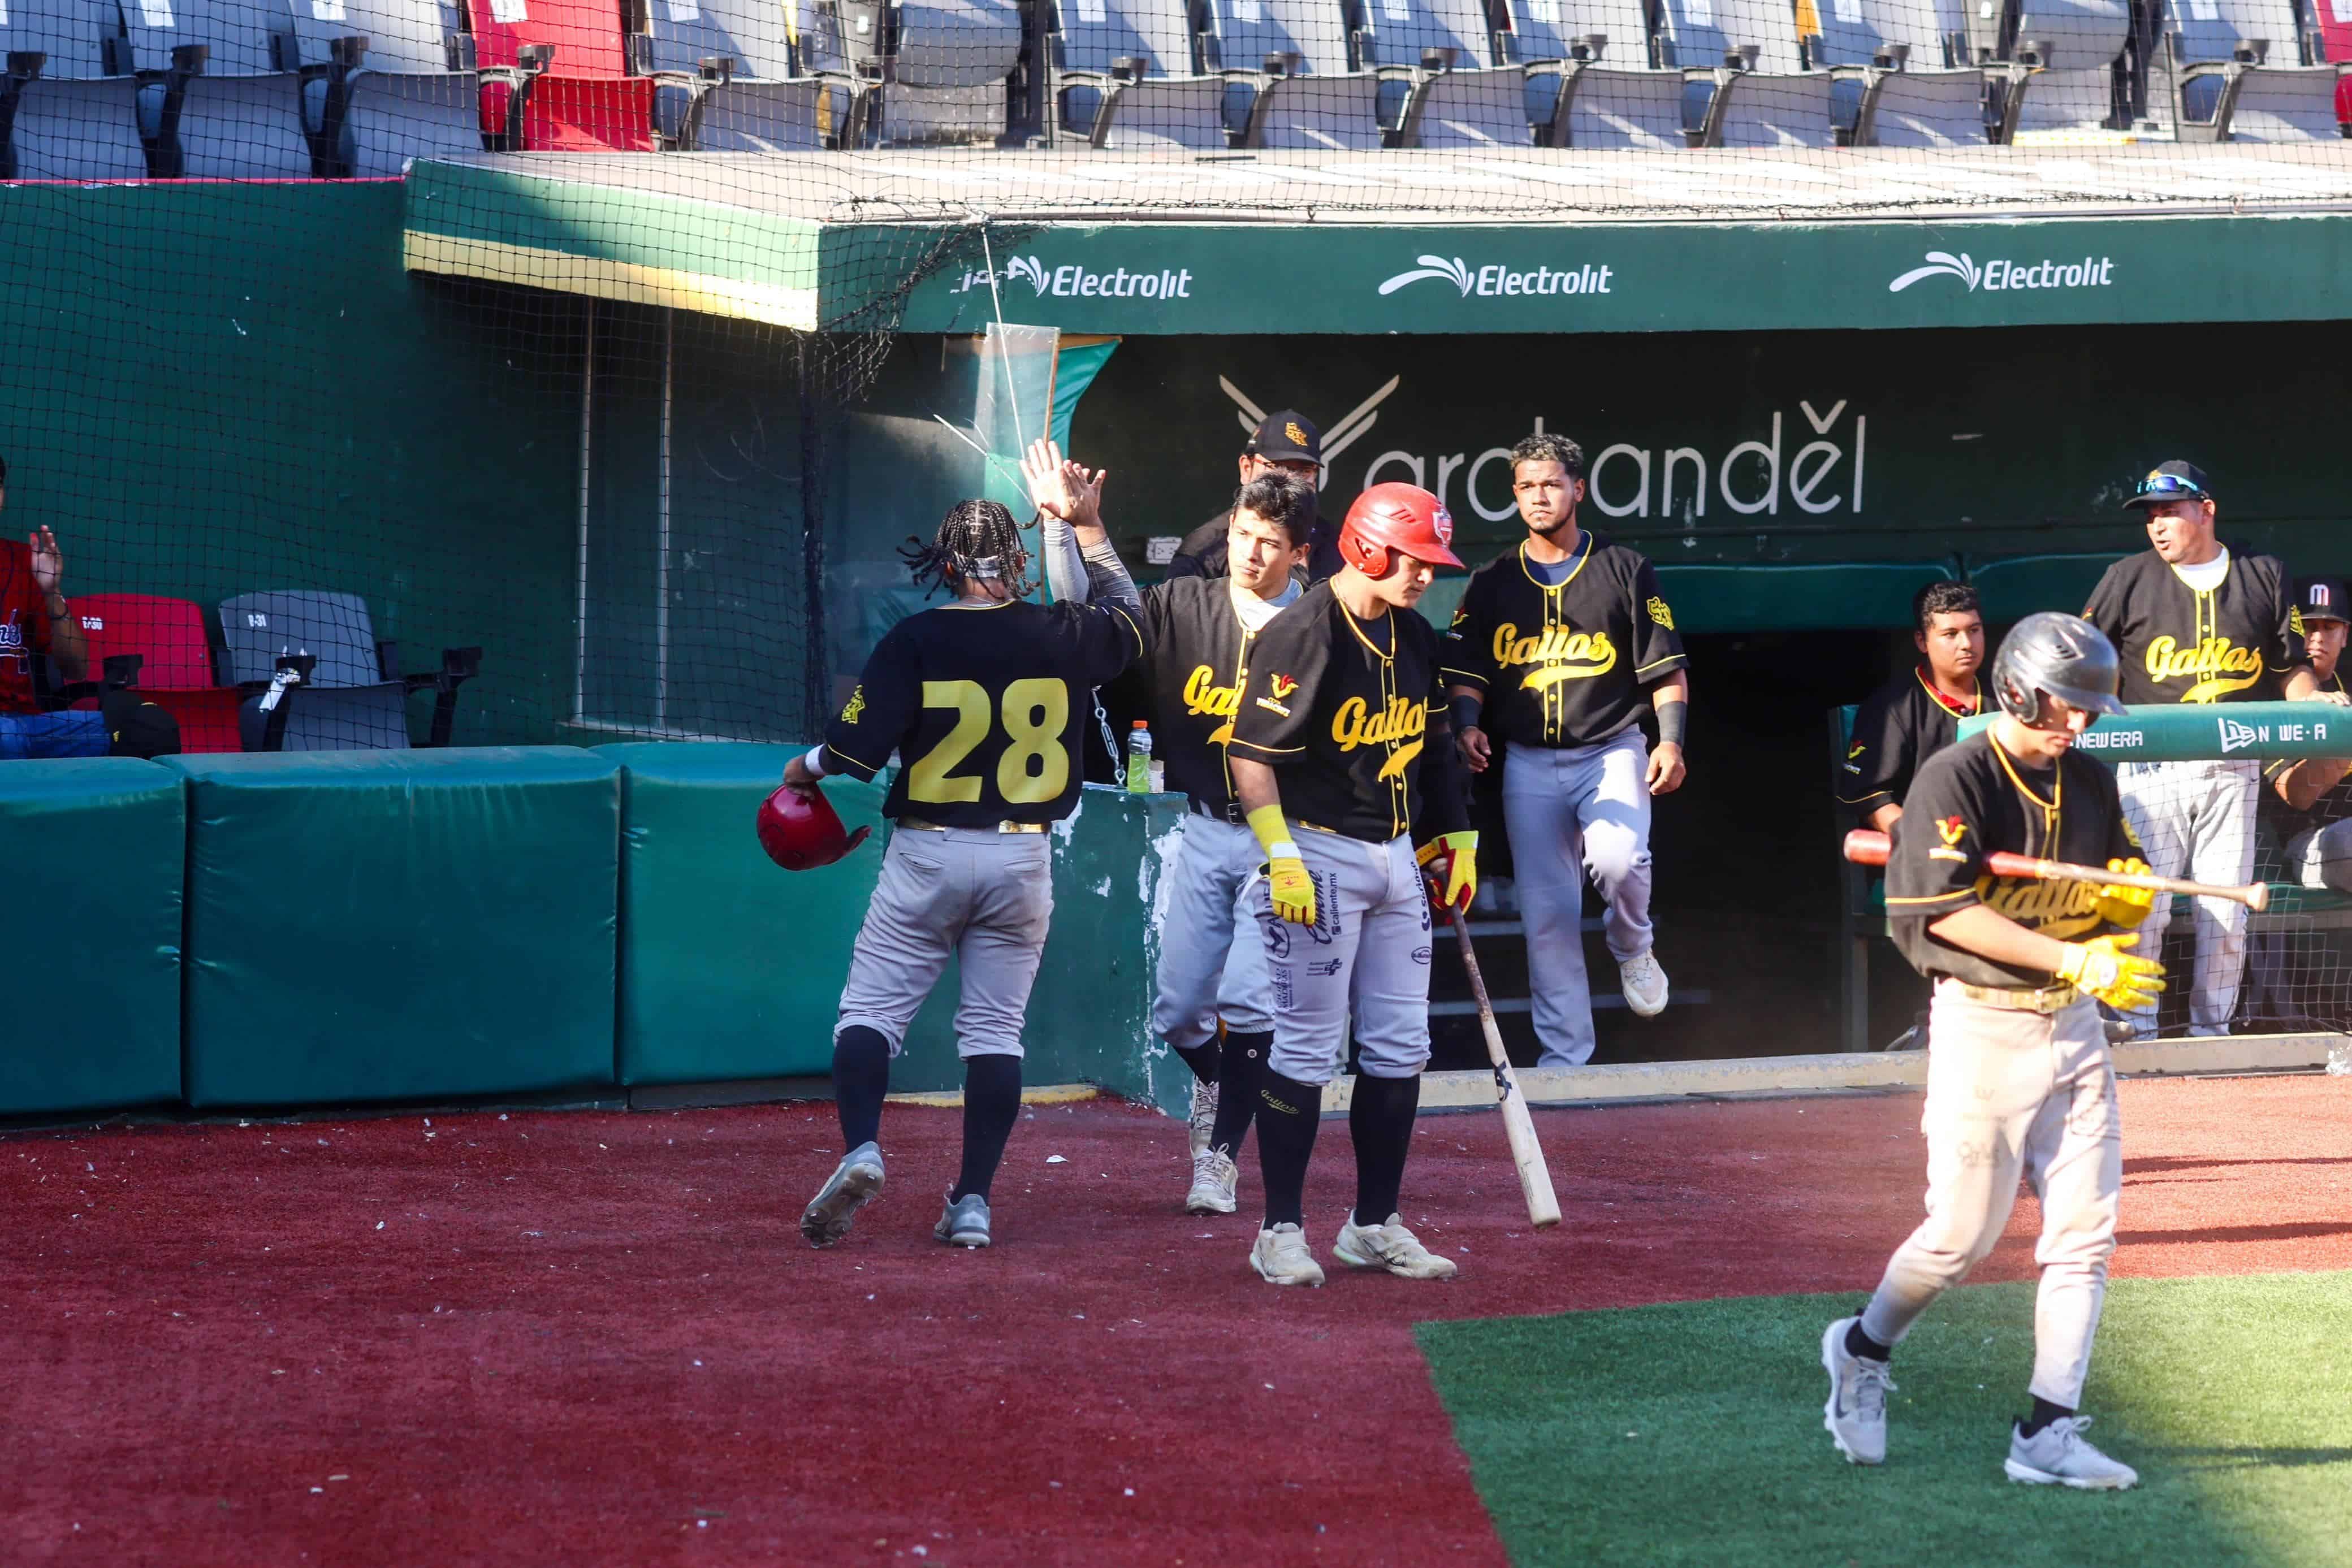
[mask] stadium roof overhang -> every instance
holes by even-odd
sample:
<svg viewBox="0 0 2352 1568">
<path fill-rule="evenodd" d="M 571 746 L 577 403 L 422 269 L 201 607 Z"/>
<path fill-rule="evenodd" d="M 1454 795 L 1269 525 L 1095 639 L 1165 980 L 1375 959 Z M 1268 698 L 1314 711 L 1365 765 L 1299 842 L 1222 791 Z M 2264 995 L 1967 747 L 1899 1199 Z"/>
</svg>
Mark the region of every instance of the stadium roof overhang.
<svg viewBox="0 0 2352 1568">
<path fill-rule="evenodd" d="M 974 332 L 992 316 L 1076 332 L 1125 334 L 1579 332 L 1943 328 L 2352 318 L 2352 142 L 2336 147 L 2123 145 L 1920 153 L 1726 152 L 1683 156 L 1550 151 L 1443 159 L 1374 153 L 1129 158 L 1108 153 L 948 152 L 745 155 L 508 155 L 415 164 L 408 180 L 404 255 L 407 268 L 743 318 L 793 329 L 891 326 L 908 331 Z"/>
</svg>

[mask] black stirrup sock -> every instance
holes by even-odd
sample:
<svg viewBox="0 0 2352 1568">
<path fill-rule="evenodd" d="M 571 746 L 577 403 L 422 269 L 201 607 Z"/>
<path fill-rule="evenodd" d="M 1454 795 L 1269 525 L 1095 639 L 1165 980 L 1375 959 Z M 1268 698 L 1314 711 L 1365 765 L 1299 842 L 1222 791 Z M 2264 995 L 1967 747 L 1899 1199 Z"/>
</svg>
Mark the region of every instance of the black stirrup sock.
<svg viewBox="0 0 2352 1568">
<path fill-rule="evenodd" d="M 963 1149 L 961 1173 L 949 1197 L 953 1202 L 976 1193 L 986 1199 L 1010 1134 L 1019 1115 L 1023 1060 L 1017 1056 L 992 1054 L 971 1057 L 966 1062 L 963 1116 Z"/>
<path fill-rule="evenodd" d="M 879 1124 L 888 1083 L 890 1055 L 887 1040 L 877 1030 L 858 1024 L 840 1030 L 835 1039 L 833 1061 L 833 1075 L 845 1153 L 878 1139 Z"/>
<path fill-rule="evenodd" d="M 1223 1151 L 1230 1157 L 1236 1156 L 1258 1107 L 1259 1088 L 1273 1040 L 1273 1033 L 1228 1031 L 1223 1042 L 1218 1105 L 1211 1137 L 1211 1146 Z"/>
<path fill-rule="evenodd" d="M 1256 1115 L 1262 1176 L 1265 1191 L 1265 1228 L 1286 1223 L 1303 1224 L 1303 1187 L 1319 1123 L 1321 1090 L 1287 1078 L 1268 1069 L 1261 1075 Z"/>
<path fill-rule="evenodd" d="M 1357 1078 L 1350 1106 L 1349 1120 L 1359 1174 L 1354 1219 L 1359 1225 L 1381 1226 L 1401 1207 L 1400 1191 L 1417 1112 L 1421 1081 L 1419 1073 L 1394 1080 L 1360 1072 Z"/>
</svg>

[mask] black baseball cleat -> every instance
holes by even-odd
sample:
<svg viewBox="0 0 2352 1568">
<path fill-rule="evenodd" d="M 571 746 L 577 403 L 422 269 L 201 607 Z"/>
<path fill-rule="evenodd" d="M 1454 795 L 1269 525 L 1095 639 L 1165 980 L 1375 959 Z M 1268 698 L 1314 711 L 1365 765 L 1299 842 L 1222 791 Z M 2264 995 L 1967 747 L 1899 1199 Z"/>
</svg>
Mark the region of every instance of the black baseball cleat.
<svg viewBox="0 0 2352 1568">
<path fill-rule="evenodd" d="M 812 1247 L 824 1248 L 835 1245 L 847 1236 L 856 1212 L 880 1195 L 886 1174 L 877 1144 L 869 1141 L 848 1152 L 803 1212 L 800 1224 L 801 1232 Z"/>
</svg>

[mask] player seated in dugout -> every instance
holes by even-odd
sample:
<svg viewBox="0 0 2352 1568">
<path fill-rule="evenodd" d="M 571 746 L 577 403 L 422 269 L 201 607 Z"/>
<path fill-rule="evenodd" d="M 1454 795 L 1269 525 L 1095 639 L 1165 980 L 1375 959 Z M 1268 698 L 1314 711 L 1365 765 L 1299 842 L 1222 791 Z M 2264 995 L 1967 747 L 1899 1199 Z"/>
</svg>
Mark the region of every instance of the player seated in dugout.
<svg viewBox="0 0 2352 1568">
<path fill-rule="evenodd" d="M 127 691 L 107 691 L 100 711 L 48 710 L 34 681 L 33 657 L 45 657 L 53 685 L 84 681 L 93 675 L 82 628 L 69 611 L 63 591 L 65 557 L 52 531 L 44 525 L 22 541 L 0 536 L 0 761 L 122 755 L 153 758 L 180 750 L 177 723 L 160 707 L 142 703 Z M 5 510 L 7 467 L 0 459 L 0 510 Z"/>
<path fill-rule="evenodd" d="M 1940 580 L 1925 585 L 1913 598 L 1914 643 L 1922 659 L 1873 693 L 1858 708 L 1836 788 L 1839 800 L 1867 827 L 1886 832 L 1902 814 L 1904 800 L 1921 764 L 1955 741 L 1960 721 L 1986 712 L 1979 674 L 1986 651 L 1985 628 L 1976 591 L 1967 584 Z"/>
<path fill-rule="evenodd" d="M 2263 821 L 2280 845 L 2285 877 L 2307 888 L 2352 893 L 2352 758 L 2274 761 L 2263 769 L 2267 789 L 2260 802 Z M 2305 650 L 2322 694 L 2347 691 L 2338 664 L 2347 640 L 2347 584 L 2342 578 L 2318 577 L 2302 580 L 2295 588 L 2295 604 L 2304 626 Z"/>
</svg>

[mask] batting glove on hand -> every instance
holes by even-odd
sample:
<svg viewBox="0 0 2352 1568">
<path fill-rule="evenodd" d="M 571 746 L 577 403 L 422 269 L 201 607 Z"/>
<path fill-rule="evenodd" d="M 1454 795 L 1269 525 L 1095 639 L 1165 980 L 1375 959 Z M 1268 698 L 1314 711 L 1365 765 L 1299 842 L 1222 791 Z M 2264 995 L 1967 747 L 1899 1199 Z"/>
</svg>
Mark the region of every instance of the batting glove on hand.
<svg viewBox="0 0 2352 1568">
<path fill-rule="evenodd" d="M 1441 911 L 1466 911 L 1475 894 L 1477 832 L 1472 830 L 1441 834 L 1419 848 L 1416 861 L 1424 870 L 1433 904 Z"/>
<path fill-rule="evenodd" d="M 2153 889 L 2107 884 L 2098 886 L 2095 893 L 2097 911 L 2104 919 L 2114 925 L 2128 929 L 2139 926 L 2152 910 L 2157 894 Z M 2149 875 L 2152 868 L 2141 859 L 2109 860 L 2105 868 L 2111 872 L 2137 875 Z"/>
<path fill-rule="evenodd" d="M 1270 857 L 1265 869 L 1273 909 L 1278 918 L 1292 924 L 1311 927 L 1316 922 L 1318 914 L 1315 884 L 1301 858 L 1295 852 Z"/>
<path fill-rule="evenodd" d="M 2137 943 L 2137 934 L 2099 936 L 2084 942 L 2063 944 L 2063 956 L 2056 975 L 2118 1011 L 2137 1011 L 2152 1005 L 2164 989 L 2162 963 L 2123 951 Z"/>
</svg>

